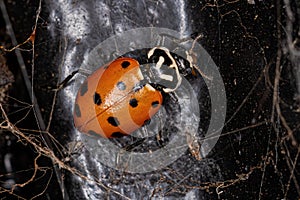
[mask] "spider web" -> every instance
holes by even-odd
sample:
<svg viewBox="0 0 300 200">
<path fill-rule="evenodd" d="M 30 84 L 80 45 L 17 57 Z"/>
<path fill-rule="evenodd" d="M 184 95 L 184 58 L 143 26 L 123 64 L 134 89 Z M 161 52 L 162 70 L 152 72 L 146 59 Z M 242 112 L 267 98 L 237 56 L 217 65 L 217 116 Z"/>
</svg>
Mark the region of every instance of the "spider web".
<svg viewBox="0 0 300 200">
<path fill-rule="evenodd" d="M 8 136 L 16 138 L 18 146 L 25 146 L 31 150 L 34 156 L 27 168 L 16 171 L 0 171 L 0 196 L 17 197 L 21 199 L 44 197 L 48 195 L 53 181 L 57 180 L 62 196 L 66 199 L 72 189 L 87 198 L 91 193 L 87 191 L 90 186 L 97 198 L 105 196 L 115 198 L 122 197 L 126 199 L 137 198 L 134 193 L 126 190 L 143 191 L 148 198 L 194 197 L 207 196 L 223 199 L 245 196 L 258 199 L 275 198 L 294 199 L 300 197 L 299 178 L 297 168 L 299 168 L 298 156 L 300 151 L 298 134 L 299 130 L 299 51 L 298 46 L 299 38 L 295 37 L 298 28 L 296 24 L 299 15 L 296 11 L 297 4 L 289 1 L 268 3 L 257 1 L 240 2 L 242 1 L 212 1 L 204 3 L 196 3 L 189 5 L 215 23 L 207 24 L 207 29 L 197 30 L 198 22 L 194 22 L 193 28 L 205 36 L 198 41 L 208 50 L 212 47 L 211 54 L 219 67 L 225 83 L 229 110 L 222 135 L 211 156 L 200 161 L 193 160 L 192 155 L 185 155 L 174 164 L 155 174 L 134 175 L 106 169 L 93 161 L 89 156 L 80 157 L 81 152 L 85 149 L 81 142 L 65 133 L 73 123 L 56 120 L 65 114 L 72 105 L 60 106 L 66 104 L 61 96 L 61 91 L 70 92 L 72 80 L 62 87 L 60 83 L 73 72 L 63 66 L 70 41 L 66 38 L 61 39 L 61 43 L 57 49 L 58 69 L 50 69 L 44 76 L 44 85 L 40 73 L 41 63 L 39 58 L 47 55 L 47 49 L 42 48 L 52 41 L 45 39 L 37 34 L 48 26 L 41 0 L 36 6 L 36 14 L 32 29 L 24 34 L 22 42 L 17 42 L 10 24 L 6 20 L 7 30 L 13 45 L 5 44 L 1 47 L 5 56 L 15 53 L 18 60 L 30 100 L 30 104 L 20 97 L 11 96 L 4 92 L 9 103 L 0 103 L 2 115 L 0 136 L 4 138 Z M 154 14 L 166 3 L 163 1 L 143 1 L 143 5 L 147 5 L 149 12 Z M 140 27 L 142 22 L 133 20 L 135 16 L 125 15 L 120 19 L 134 27 Z M 268 26 L 263 13 L 267 8 L 275 12 L 269 19 L 277 22 L 274 27 Z M 32 187 L 40 180 L 44 180 L 42 187 L 30 194 L 25 194 L 23 189 Z M 123 5 L 107 4 L 107 20 L 110 20 L 111 9 Z M 5 12 L 5 4 L 1 0 L 1 7 L 4 18 L 9 19 L 10 15 Z M 179 22 L 184 32 L 188 29 L 186 22 L 192 19 L 186 19 Z M 23 128 L 23 121 L 31 121 L 32 128 Z M 156 24 L 155 18 L 147 17 L 147 22 L 152 25 Z M 122 31 L 121 26 L 111 27 L 113 33 Z M 196 168 L 184 173 L 178 165 L 183 165 L 188 169 Z M 17 181 L 14 175 L 25 176 L 26 180 Z M 251 7 L 250 11 L 243 14 L 243 6 Z M 23 56 L 30 58 L 29 62 L 19 61 Z M 269 39 L 264 40 L 269 34 L 266 28 L 273 34 Z M 218 33 L 209 38 L 209 32 Z M 273 188 L 279 189 L 271 195 Z M 182 1 L 175 2 L 182 7 Z M 84 186 L 79 184 L 83 182 L 89 183 Z M 99 174 L 98 167 L 104 170 Z M 76 187 L 84 187 L 84 189 L 73 189 Z M 61 31 L 59 25 L 55 31 Z M 80 38 L 74 42 L 80 44 Z M 39 96 L 39 92 L 47 94 Z M 254 9 L 255 5 L 261 9 Z M 16 115 L 17 119 L 10 118 Z M 12 106 L 17 107 L 12 111 Z M 75 184 L 65 185 L 72 182 Z"/>
</svg>

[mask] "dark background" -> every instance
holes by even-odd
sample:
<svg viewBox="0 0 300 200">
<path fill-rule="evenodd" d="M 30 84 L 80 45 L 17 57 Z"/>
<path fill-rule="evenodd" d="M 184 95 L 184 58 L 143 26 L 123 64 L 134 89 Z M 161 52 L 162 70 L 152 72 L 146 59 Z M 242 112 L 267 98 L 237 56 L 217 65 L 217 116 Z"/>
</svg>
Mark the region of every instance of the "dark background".
<svg viewBox="0 0 300 200">
<path fill-rule="evenodd" d="M 29 137 L 36 138 L 41 147 L 49 146 L 64 163 L 79 170 L 81 174 L 92 175 L 94 179 L 132 199 L 163 197 L 167 199 L 177 198 L 196 199 L 300 199 L 299 179 L 299 114 L 299 65 L 299 13 L 300 5 L 296 2 L 269 1 L 186 1 L 184 14 L 177 11 L 180 1 L 146 1 L 142 3 L 132 1 L 128 2 L 94 1 L 84 3 L 77 1 L 58 3 L 42 1 L 42 8 L 37 25 L 35 43 L 34 68 L 34 90 L 43 120 L 48 124 L 54 96 L 54 89 L 63 78 L 61 72 L 67 68 L 73 70 L 78 69 L 85 49 L 92 47 L 119 31 L 115 24 L 122 23 L 124 30 L 136 27 L 152 26 L 165 27 L 176 30 L 180 28 L 175 21 L 184 15 L 188 24 L 186 32 L 192 38 L 202 33 L 203 37 L 199 42 L 211 56 L 218 67 L 225 85 L 227 98 L 227 123 L 217 144 L 207 158 L 199 162 L 188 153 L 167 169 L 144 175 L 123 174 L 101 165 L 101 174 L 93 159 L 85 153 L 86 162 L 84 168 L 80 168 L 81 160 L 76 160 L 77 156 L 71 155 L 71 163 L 63 159 L 70 154 L 62 151 L 49 136 L 32 131 L 40 129 L 31 109 L 25 108 L 24 102 L 31 102 L 25 83 L 26 79 L 23 75 L 14 52 L 2 51 L 15 80 L 8 94 L 9 98 L 3 104 L 11 122 L 16 124 Z M 39 157 L 35 166 L 33 161 L 39 154 L 36 147 L 2 127 L 0 134 L 0 196 L 9 199 L 20 197 L 27 199 L 37 196 L 37 199 L 104 199 L 122 199 L 99 184 L 79 180 L 79 175 L 72 171 L 54 166 L 49 155 Z M 18 43 L 25 41 L 31 34 L 35 25 L 39 1 L 4 1 Z M 67 141 L 72 141 L 72 115 L 68 99 L 58 93 L 52 121 L 49 131 L 62 145 L 67 146 Z M 74 25 L 78 30 L 83 23 L 92 24 L 90 32 L 75 40 L 69 39 L 64 31 Z M 32 72 L 32 46 L 30 42 L 20 47 L 30 79 Z M 8 49 L 13 46 L 5 20 L 1 16 L 0 44 Z M 90 16 L 89 21 L 82 15 L 83 22 L 68 21 L 63 18 L 81 6 Z M 64 54 L 76 45 L 80 51 L 69 63 L 63 62 Z M 157 22 L 152 20 L 153 16 L 149 10 L 151 6 L 156 6 L 159 16 Z M 104 29 L 102 24 L 109 13 L 112 29 Z M 188 173 L 195 170 L 193 177 L 177 185 Z M 96 7 L 97 3 L 108 6 L 106 12 Z M 11 193 L 11 183 L 22 183 Z M 7 160 L 12 164 L 12 171 L 7 170 Z M 31 179 L 38 164 L 37 174 Z M 294 41 L 294 49 L 288 47 Z M 292 19 L 286 16 L 291 13 Z M 223 191 L 218 196 L 217 191 Z M 63 7 L 64 3 L 70 6 Z M 167 5 L 164 9 L 162 3 Z"/>
</svg>

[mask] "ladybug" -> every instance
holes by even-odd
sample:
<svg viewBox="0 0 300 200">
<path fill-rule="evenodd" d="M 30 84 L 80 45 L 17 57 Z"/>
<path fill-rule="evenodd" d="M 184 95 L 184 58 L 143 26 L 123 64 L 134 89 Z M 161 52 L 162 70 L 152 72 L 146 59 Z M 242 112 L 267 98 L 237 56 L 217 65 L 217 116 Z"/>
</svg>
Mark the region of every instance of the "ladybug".
<svg viewBox="0 0 300 200">
<path fill-rule="evenodd" d="M 163 47 L 155 47 L 148 52 L 148 59 L 152 56 L 157 48 L 166 52 L 166 54 L 172 62 L 168 67 L 175 69 L 177 76 L 177 83 L 175 88 L 163 88 L 151 83 L 147 83 L 141 71 L 140 64 L 135 58 L 125 57 L 118 58 L 110 63 L 98 69 L 89 76 L 83 83 L 78 91 L 75 103 L 73 116 L 75 126 L 79 131 L 92 136 L 101 136 L 107 138 L 118 138 L 129 134 L 146 124 L 148 124 L 152 116 L 156 114 L 160 108 L 163 102 L 163 97 L 165 93 L 172 92 L 179 86 L 181 79 L 176 62 L 167 49 Z M 164 62 L 164 58 L 160 56 L 155 68 L 158 72 Z M 160 79 L 173 80 L 172 76 L 160 73 Z"/>
<path fill-rule="evenodd" d="M 120 137 L 124 135 L 127 135 L 139 128 L 149 121 L 152 116 L 160 109 L 163 99 L 162 93 L 150 84 L 140 85 L 141 81 L 144 79 L 137 60 L 130 58 L 118 58 L 109 64 L 100 68 L 87 78 L 80 88 L 77 95 L 74 110 L 74 121 L 75 127 L 80 131 L 92 135 L 99 135 L 108 138 Z"/>
</svg>

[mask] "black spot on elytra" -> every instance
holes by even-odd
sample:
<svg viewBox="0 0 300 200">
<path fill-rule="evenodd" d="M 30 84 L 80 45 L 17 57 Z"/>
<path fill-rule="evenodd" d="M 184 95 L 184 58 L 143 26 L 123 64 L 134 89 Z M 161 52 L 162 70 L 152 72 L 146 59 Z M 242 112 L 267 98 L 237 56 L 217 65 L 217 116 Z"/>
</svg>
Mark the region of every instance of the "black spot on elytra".
<svg viewBox="0 0 300 200">
<path fill-rule="evenodd" d="M 94 102 L 96 105 L 100 105 L 102 102 L 100 94 L 99 94 L 96 92 L 95 91 L 94 98 Z"/>
<path fill-rule="evenodd" d="M 131 63 L 127 61 L 123 61 L 121 64 L 122 68 L 124 68 L 124 69 L 128 67 L 130 64 Z"/>
<path fill-rule="evenodd" d="M 75 112 L 76 117 L 79 117 L 77 118 L 81 117 L 81 111 L 79 106 L 76 102 L 74 110 Z"/>
<path fill-rule="evenodd" d="M 132 99 L 130 99 L 129 103 L 131 107 L 135 108 L 136 107 L 138 106 L 138 101 L 134 98 Z"/>
<path fill-rule="evenodd" d="M 157 107 L 159 105 L 159 101 L 153 101 L 155 102 L 151 102 L 153 103 L 151 104 L 153 108 Z"/>
<path fill-rule="evenodd" d="M 126 136 L 126 134 L 119 132 L 113 132 L 111 135 L 111 137 L 115 138 L 119 138 L 125 136 Z"/>
<path fill-rule="evenodd" d="M 117 86 L 119 90 L 125 90 L 126 88 L 126 84 L 123 82 L 121 81 L 117 83 Z"/>
<path fill-rule="evenodd" d="M 110 123 L 111 125 L 116 127 L 120 124 L 117 118 L 115 117 L 108 117 L 107 122 L 108 120 L 109 125 Z"/>
<path fill-rule="evenodd" d="M 83 96 L 88 90 L 88 85 L 86 81 L 82 84 L 82 85 L 80 89 L 80 95 Z"/>
</svg>

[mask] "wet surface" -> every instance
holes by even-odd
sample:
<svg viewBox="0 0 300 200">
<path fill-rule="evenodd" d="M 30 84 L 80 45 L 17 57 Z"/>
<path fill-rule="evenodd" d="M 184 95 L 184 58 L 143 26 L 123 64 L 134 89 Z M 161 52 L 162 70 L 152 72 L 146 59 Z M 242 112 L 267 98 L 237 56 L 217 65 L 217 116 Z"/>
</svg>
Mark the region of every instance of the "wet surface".
<svg viewBox="0 0 300 200">
<path fill-rule="evenodd" d="M 36 24 L 36 37 L 33 45 L 29 42 L 20 47 L 33 88 L 46 126 L 43 134 L 33 130 L 44 129 L 37 126 L 37 121 L 31 110 L 23 106 L 31 103 L 13 52 L 6 52 L 7 62 L 15 76 L 16 81 L 10 94 L 14 99 L 7 101 L 10 107 L 7 111 L 9 118 L 32 141 L 27 140 L 2 124 L 0 139 L 1 150 L 0 195 L 12 198 L 19 196 L 26 199 L 39 195 L 45 199 L 61 198 L 68 199 L 154 199 L 158 198 L 169 199 L 179 198 L 192 199 L 233 199 L 237 198 L 250 199 L 295 199 L 300 197 L 298 168 L 299 140 L 299 96 L 297 85 L 297 54 L 292 52 L 286 45 L 286 37 L 283 26 L 288 25 L 284 7 L 281 2 L 250 1 L 215 1 L 203 3 L 191 1 L 146 1 L 91 1 L 87 2 L 75 1 L 42 2 L 41 10 L 37 25 L 35 20 L 39 5 L 36 3 L 5 1 L 6 6 L 18 43 L 25 41 L 31 34 Z M 88 142 L 83 135 L 76 130 L 73 124 L 73 111 L 75 96 L 82 81 L 98 67 L 115 57 L 123 55 L 117 47 L 108 56 L 91 60 L 88 56 L 95 50 L 106 52 L 112 50 L 96 47 L 113 35 L 122 35 L 125 31 L 143 27 L 162 27 L 174 30 L 183 38 L 201 36 L 198 42 L 209 54 L 216 65 L 223 80 L 226 92 L 226 118 L 222 133 L 217 143 L 209 154 L 205 155 L 205 140 L 202 135 L 208 130 L 211 115 L 211 98 L 203 78 L 194 78 L 191 71 L 187 72 L 187 79 L 195 91 L 200 111 L 200 121 L 196 136 L 202 147 L 202 160 L 197 160 L 188 149 L 175 161 L 159 170 L 142 173 L 128 173 L 125 165 L 120 165 L 118 169 L 108 167 L 98 159 L 102 154 L 109 153 L 111 149 L 99 148 L 100 141 Z M 168 132 L 161 137 L 161 141 L 155 136 L 142 140 L 132 138 L 112 140 L 115 145 L 135 151 L 148 152 L 150 146 L 155 149 L 165 146 L 177 131 L 182 133 L 183 127 L 178 127 Z M 1 45 L 8 49 L 12 46 L 8 36 L 5 36 L 5 21 L 1 25 L 4 41 Z M 76 70 L 80 70 L 61 90 L 55 90 L 62 81 Z M 178 105 L 170 100 L 169 107 L 174 108 Z M 298 5 L 291 3 L 291 9 L 295 12 Z M 13 195 L 8 192 L 18 183 L 25 185 L 16 185 Z M 167 120 L 176 125 L 176 114 L 173 120 Z M 51 151 L 43 151 L 44 147 L 49 147 Z M 31 178 L 36 168 L 38 173 Z M 97 59 L 102 60 L 90 66 Z M 293 29 L 299 28 L 295 22 Z M 35 54 L 32 60 L 33 46 Z M 48 157 L 55 163 L 54 167 Z M 38 157 L 38 165 L 34 161 Z M 139 41 L 132 42 L 139 45 Z"/>
</svg>

